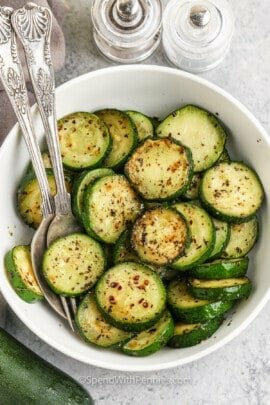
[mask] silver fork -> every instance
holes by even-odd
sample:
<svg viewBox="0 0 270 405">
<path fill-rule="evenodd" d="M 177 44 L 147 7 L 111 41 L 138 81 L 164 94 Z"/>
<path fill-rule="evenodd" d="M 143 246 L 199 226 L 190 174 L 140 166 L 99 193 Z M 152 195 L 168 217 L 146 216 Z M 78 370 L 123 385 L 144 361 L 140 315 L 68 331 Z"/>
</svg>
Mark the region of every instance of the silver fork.
<svg viewBox="0 0 270 405">
<path fill-rule="evenodd" d="M 9 98 L 20 125 L 33 166 L 38 181 L 40 186 L 42 202 L 41 208 L 43 216 L 43 220 L 35 234 L 31 246 L 31 252 L 34 270 L 38 282 L 48 303 L 61 316 L 69 319 L 73 330 L 69 308 L 64 308 L 58 296 L 49 289 L 40 272 L 40 268 L 44 251 L 47 246 L 47 231 L 55 215 L 55 205 L 51 194 L 38 143 L 35 136 L 23 72 L 22 66 L 19 59 L 15 35 L 11 23 L 11 17 L 14 9 L 7 7 L 0 7 L 0 76 L 7 94 Z"/>
<path fill-rule="evenodd" d="M 70 196 L 66 189 L 58 136 L 55 103 L 55 89 L 54 72 L 51 58 L 50 45 L 52 22 L 52 13 L 48 8 L 42 7 L 30 2 L 23 7 L 15 11 L 12 16 L 12 25 L 24 48 L 27 63 L 33 87 L 37 101 L 45 131 L 47 143 L 54 173 L 57 189 L 57 193 L 55 197 L 55 216 L 48 228 L 47 235 L 47 244 L 50 245 L 54 240 L 58 238 L 80 230 L 78 223 L 72 213 Z M 72 317 L 76 314 L 76 302 L 75 298 L 67 298 L 60 296 L 64 311 L 70 325 L 73 331 Z M 33 243 L 35 247 L 38 242 L 34 240 Z"/>
</svg>

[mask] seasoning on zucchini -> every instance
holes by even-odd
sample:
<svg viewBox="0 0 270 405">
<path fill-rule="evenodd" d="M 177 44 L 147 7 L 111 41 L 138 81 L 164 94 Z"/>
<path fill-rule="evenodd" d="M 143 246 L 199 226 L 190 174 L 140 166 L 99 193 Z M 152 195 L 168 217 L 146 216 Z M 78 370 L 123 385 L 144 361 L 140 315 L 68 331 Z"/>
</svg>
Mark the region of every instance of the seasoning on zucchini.
<svg viewBox="0 0 270 405">
<path fill-rule="evenodd" d="M 104 166 L 109 167 L 115 169 L 124 164 L 130 154 L 134 148 L 137 144 L 137 133 L 136 126 L 126 113 L 115 109 L 106 109 L 95 112 L 100 118 L 107 126 L 109 130 L 112 141 L 112 148 L 104 162 Z"/>
<path fill-rule="evenodd" d="M 23 179 L 18 189 L 17 196 L 17 204 L 19 213 L 25 223 L 34 228 L 38 228 L 38 227 L 42 220 L 41 203 L 41 197 L 39 185 L 36 177 L 34 172 L 29 172 Z M 53 173 L 51 169 L 46 169 L 47 176 L 52 196 L 56 195 L 56 186 L 54 177 Z M 65 175 L 65 180 L 67 191 L 70 192 L 72 187 L 72 181 L 71 176 Z"/>
<path fill-rule="evenodd" d="M 148 138 L 152 138 L 154 134 L 154 126 L 152 120 L 148 117 L 140 112 L 136 111 L 134 111 L 128 110 L 130 111 L 126 111 L 126 113 L 131 119 L 134 123 L 136 127 L 138 135 L 138 141 L 140 142 Z"/>
<path fill-rule="evenodd" d="M 128 331 L 139 332 L 153 326 L 161 317 L 165 310 L 166 298 L 166 290 L 160 278 L 151 269 L 144 265 L 133 262 L 125 262 L 117 265 L 108 270 L 100 279 L 97 284 L 95 290 L 97 304 L 102 313 L 107 321 L 116 327 Z"/>
<path fill-rule="evenodd" d="M 215 300 L 233 300 L 245 298 L 249 298 L 248 297 L 252 289 L 252 285 L 250 280 L 246 277 L 239 278 L 231 278 L 216 280 L 202 280 L 194 278 L 189 279 L 189 290 L 194 297 L 202 299 Z"/>
<path fill-rule="evenodd" d="M 188 290 L 187 285 L 185 280 L 174 280 L 169 284 L 167 292 L 168 306 L 172 313 L 175 319 L 185 322 L 189 323 L 206 322 L 214 318 L 219 317 L 231 308 L 234 302 L 226 301 L 211 301 L 202 299 L 198 299 L 193 297 Z"/>
<path fill-rule="evenodd" d="M 66 168 L 76 171 L 93 168 L 101 166 L 111 147 L 111 138 L 107 127 L 96 115 L 88 112 L 78 112 L 67 115 L 58 121 L 58 130 L 61 153 L 63 164 Z"/>
<path fill-rule="evenodd" d="M 241 277 L 245 275 L 247 271 L 249 262 L 248 256 L 243 258 L 231 259 L 225 260 L 227 259 L 221 259 L 213 261 L 209 263 L 204 263 L 192 269 L 190 274 L 194 277 L 200 279 L 206 279 L 210 280 L 215 279 L 219 279 L 234 278 Z"/>
<path fill-rule="evenodd" d="M 117 241 L 122 232 L 133 222 L 141 211 L 142 207 L 141 203 L 134 191 L 127 180 L 123 175 L 109 175 L 96 180 L 93 185 L 86 190 L 84 194 L 83 222 L 87 233 L 97 239 L 106 243 L 113 244 Z"/>
<path fill-rule="evenodd" d="M 218 159 L 222 153 L 226 139 L 226 134 L 222 126 L 215 116 L 208 112 L 198 107 L 192 105 L 188 105 L 173 112 L 163 120 L 156 130 L 157 135 L 159 138 L 170 137 L 179 142 L 190 149 L 192 154 L 194 165 L 194 171 L 197 172 L 204 171 L 213 165 Z"/>
<path fill-rule="evenodd" d="M 200 186 L 200 197 L 203 204 L 215 217 L 225 221 L 238 223 L 245 222 L 251 218 L 261 206 L 264 196 L 264 192 L 260 180 L 255 172 L 249 167 L 243 163 L 233 161 L 231 162 L 222 162 L 206 171 L 202 179 Z"/>
<path fill-rule="evenodd" d="M 183 195 L 184 198 L 188 200 L 196 200 L 198 197 L 199 199 L 199 192 L 200 182 L 202 178 L 203 174 L 204 173 L 194 173 L 192 177 L 188 188 L 184 194 Z"/>
<path fill-rule="evenodd" d="M 129 261 L 133 261 L 137 262 L 141 260 L 139 258 L 138 256 L 134 251 L 131 246 L 131 233 L 129 230 L 125 230 L 120 236 L 113 248 L 113 264 L 116 264 Z"/>
<path fill-rule="evenodd" d="M 186 222 L 183 216 L 174 209 L 167 207 L 157 207 L 144 212 L 136 221 L 132 229 L 131 242 L 132 246 L 142 261 L 156 265 L 161 266 L 171 263 L 183 253 L 189 238 L 188 237 L 188 230 Z"/>
<path fill-rule="evenodd" d="M 73 212 L 78 220 L 82 221 L 83 202 L 83 198 L 85 190 L 99 178 L 109 175 L 115 174 L 112 170 L 108 168 L 99 168 L 101 169 L 96 169 L 89 171 L 84 171 L 75 179 L 72 190 L 72 206 Z"/>
<path fill-rule="evenodd" d="M 131 339 L 123 345 L 122 349 L 124 353 L 133 356 L 141 357 L 150 355 L 156 352 L 166 345 L 168 341 L 173 335 L 174 327 L 174 323 L 170 313 L 166 311 L 158 322 L 147 330 L 143 331 Z"/>
<path fill-rule="evenodd" d="M 204 209 L 193 203 L 176 203 L 173 207 L 184 216 L 188 225 L 190 233 L 190 245 L 185 250 L 184 254 L 171 265 L 174 268 L 182 271 L 187 270 L 202 262 L 206 261 L 212 251 L 215 241 L 215 229 L 211 218 Z"/>
<path fill-rule="evenodd" d="M 7 274 L 11 284 L 18 296 L 26 302 L 31 303 L 38 301 L 43 299 L 43 295 L 35 278 L 34 272 L 32 266 L 31 260 L 30 247 L 21 245 L 22 246 L 17 246 L 7 253 L 5 257 L 5 266 Z"/>
<path fill-rule="evenodd" d="M 55 293 L 65 296 L 76 296 L 86 292 L 94 285 L 105 269 L 105 256 L 101 245 L 87 235 L 79 233 L 74 233 L 67 236 L 59 238 L 51 244 L 44 254 L 43 263 L 43 274 L 48 284 Z"/>
<path fill-rule="evenodd" d="M 129 159 L 125 166 L 125 173 L 134 187 L 143 198 L 147 200 L 165 200 L 172 199 L 184 193 L 188 189 L 192 174 L 192 159 L 189 150 L 183 146 L 176 143 L 169 139 L 148 139 L 137 148 Z"/>
<path fill-rule="evenodd" d="M 208 259 L 209 260 L 213 260 L 216 258 L 220 257 L 220 256 L 228 244 L 229 243 L 230 235 L 230 230 L 231 228 L 229 224 L 225 222 L 212 218 L 215 229 L 216 238 L 215 239 L 215 243 L 212 251 Z"/>
<path fill-rule="evenodd" d="M 169 340 L 168 345 L 173 348 L 181 348 L 193 346 L 198 344 L 202 341 L 212 336 L 218 329 L 222 323 L 222 319 L 216 318 L 204 323 L 199 323 L 189 324 L 180 322 L 175 324 L 173 337 Z"/>
<path fill-rule="evenodd" d="M 112 348 L 117 347 L 128 340 L 132 337 L 131 333 L 119 329 L 109 324 L 104 318 L 97 306 L 95 301 L 94 294 L 91 293 L 86 295 L 80 304 L 75 319 L 78 330 L 81 335 L 86 341 L 101 347 L 108 348 Z"/>
<path fill-rule="evenodd" d="M 129 261 L 142 262 L 138 256 L 132 248 L 131 245 L 131 233 L 128 229 L 122 233 L 120 237 L 114 246 L 113 253 L 113 264 L 116 264 Z M 178 275 L 178 271 L 173 269 L 168 268 L 164 266 L 156 266 L 148 264 L 149 267 L 160 276 L 162 280 L 170 280 L 174 278 Z"/>
<path fill-rule="evenodd" d="M 250 220 L 246 222 L 239 224 L 230 224 L 230 238 L 228 243 L 226 247 L 221 256 L 221 257 L 226 258 L 237 258 L 245 256 L 252 249 L 256 242 L 258 238 L 259 228 L 258 221 L 256 217 L 255 217 Z"/>
</svg>

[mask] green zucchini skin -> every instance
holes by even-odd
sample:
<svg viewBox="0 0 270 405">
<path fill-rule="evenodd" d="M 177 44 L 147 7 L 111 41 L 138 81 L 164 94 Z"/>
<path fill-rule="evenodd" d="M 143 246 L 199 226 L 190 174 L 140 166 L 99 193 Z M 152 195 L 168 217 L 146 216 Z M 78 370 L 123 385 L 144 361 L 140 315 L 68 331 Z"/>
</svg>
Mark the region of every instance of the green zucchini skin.
<svg viewBox="0 0 270 405">
<path fill-rule="evenodd" d="M 182 271 L 186 271 L 207 260 L 213 249 L 215 242 L 215 230 L 213 222 L 211 218 L 205 210 L 192 201 L 188 203 L 177 203 L 172 206 L 184 216 L 189 227 L 191 243 L 186 249 L 185 253 L 177 260 L 169 265 L 173 268 Z M 207 234 L 201 237 L 202 240 L 198 246 L 198 230 L 202 231 L 203 229 L 207 229 Z"/>
<path fill-rule="evenodd" d="M 64 167 L 71 171 L 78 172 L 88 169 L 93 169 L 102 166 L 103 163 L 106 157 L 110 152 L 112 147 L 112 140 L 108 128 L 98 116 L 92 113 L 86 112 L 74 112 L 60 119 L 57 124 L 58 130 L 61 153 Z M 93 140 L 97 136 L 96 145 Z M 66 139 L 68 136 L 68 142 Z"/>
<path fill-rule="evenodd" d="M 214 302 L 206 300 L 200 300 L 192 296 L 189 292 L 185 282 L 181 280 L 173 280 L 169 285 L 167 291 L 167 296 L 168 306 L 175 319 L 179 321 L 185 322 L 189 324 L 207 322 L 212 319 L 219 317 L 232 308 L 234 301 L 216 301 Z M 186 297 L 188 300 L 189 306 L 183 304 L 183 299 L 184 301 Z M 183 296 L 180 296 L 182 291 Z"/>
<path fill-rule="evenodd" d="M 162 316 L 165 310 L 166 298 L 166 290 L 159 276 L 148 267 L 139 263 L 131 262 L 124 262 L 113 267 L 103 274 L 95 286 L 95 294 L 97 305 L 106 321 L 117 328 L 130 332 L 140 332 L 153 326 Z M 155 302 L 151 301 L 155 291 Z M 148 280 L 147 286 L 144 282 L 140 280 Z M 124 301 L 130 303 L 128 308 Z M 125 294 L 125 300 L 120 298 Z M 129 301 L 126 300 L 129 295 Z M 147 306 L 143 306 L 146 302 Z"/>
<path fill-rule="evenodd" d="M 202 204 L 208 212 L 216 218 L 226 222 L 240 224 L 248 221 L 252 219 L 260 208 L 264 199 L 264 190 L 260 179 L 257 173 L 252 168 L 241 162 L 235 161 L 225 162 L 223 161 L 205 171 L 204 175 L 200 183 L 199 194 Z M 252 176 L 253 180 L 252 187 L 248 189 L 246 185 L 241 184 L 236 191 L 234 186 L 233 192 L 230 188 L 232 181 L 235 177 L 236 173 L 241 171 L 245 171 L 247 176 Z M 237 201 L 239 206 L 243 207 L 242 212 L 228 212 L 228 205 L 222 209 L 219 206 L 222 199 L 222 192 L 227 199 L 227 194 L 230 194 L 232 202 Z M 210 187 L 211 183 L 216 184 L 222 178 L 223 184 L 219 189 L 217 185 L 215 190 L 211 190 Z M 226 171 L 231 170 L 231 167 L 235 172 L 230 177 Z M 245 191 L 247 195 L 244 201 L 241 196 Z M 236 204 L 230 207 L 231 210 L 237 210 Z M 257 193 L 256 200 L 254 200 L 255 191 Z M 245 202 L 248 201 L 248 206 Z M 209 201 L 211 198 L 213 201 Z M 207 198 L 207 193 L 209 194 Z"/>
<path fill-rule="evenodd" d="M 212 218 L 215 229 L 216 237 L 214 246 L 212 251 L 208 259 L 209 260 L 213 260 L 220 257 L 227 246 L 229 242 L 231 233 L 231 228 L 229 224 L 225 222 Z"/>
<path fill-rule="evenodd" d="M 104 167 L 108 167 L 114 169 L 118 169 L 122 167 L 136 146 L 138 142 L 138 138 L 137 129 L 134 123 L 126 113 L 122 111 L 115 109 L 105 109 L 94 112 L 106 125 L 109 129 L 110 134 L 112 141 L 111 148 L 105 159 L 104 163 Z M 125 140 L 127 134 L 130 139 L 130 143 L 128 147 L 123 151 L 121 156 L 117 158 L 115 157 L 119 149 Z M 128 129 L 128 133 L 122 134 L 121 144 L 118 139 L 122 129 L 123 123 L 124 121 Z M 116 126 L 111 124 L 116 120 Z"/>
<path fill-rule="evenodd" d="M 74 380 L 66 374 L 48 363 L 20 343 L 0 327 L 0 357 L 1 371 L 0 388 L 1 396 L 0 403 L 7 405 L 12 405 L 16 404 L 25 405 L 91 405 L 94 403 L 88 392 Z"/>
<path fill-rule="evenodd" d="M 209 112 L 199 107 L 192 105 L 187 105 L 168 115 L 159 125 L 156 130 L 157 136 L 159 138 L 170 137 L 185 146 L 191 149 L 194 165 L 194 172 L 200 172 L 205 170 L 212 166 L 218 159 L 223 151 L 227 136 L 225 130 L 217 118 Z"/>
<path fill-rule="evenodd" d="M 126 354 L 132 356 L 141 357 L 148 356 L 158 351 L 167 344 L 168 340 L 173 336 L 174 326 L 173 318 L 170 313 L 166 311 L 158 322 L 150 328 L 144 331 L 132 338 L 122 346 L 122 351 Z"/>
<path fill-rule="evenodd" d="M 248 256 L 243 258 L 233 259 L 229 260 L 224 259 L 216 260 L 212 262 L 199 265 L 195 268 L 190 271 L 191 276 L 200 279 L 209 279 L 207 280 L 215 279 L 219 279 L 234 278 L 241 277 L 245 275 L 248 269 L 249 260 Z"/>
<path fill-rule="evenodd" d="M 174 348 L 181 348 L 190 347 L 198 344 L 202 341 L 212 336 L 218 329 L 221 325 L 223 320 L 224 319 L 216 318 L 205 323 L 189 324 L 175 323 L 174 336 L 168 341 L 168 346 Z M 188 328 L 192 327 L 191 331 L 187 329 L 186 332 L 181 330 L 181 334 L 177 332 L 177 329 L 180 324 L 183 329 L 186 327 Z"/>
<path fill-rule="evenodd" d="M 132 334 L 116 328 L 108 323 L 106 321 L 97 307 L 95 300 L 94 294 L 91 292 L 84 297 L 79 306 L 76 315 L 75 320 L 78 332 L 87 343 L 93 344 L 99 347 L 108 348 L 118 348 L 132 337 Z"/>
<path fill-rule="evenodd" d="M 31 261 L 30 250 L 29 246 L 17 246 L 7 253 L 5 257 L 5 266 L 8 277 L 12 286 L 19 297 L 23 300 L 28 303 L 33 303 L 38 301 L 43 300 L 44 297 L 37 284 L 35 280 L 32 280 L 30 285 L 28 278 L 28 282 L 23 280 L 18 267 L 18 263 L 16 263 L 15 255 L 17 250 L 23 250 L 25 255 L 27 255 L 24 260 L 28 259 L 28 263 L 26 263 L 27 267 L 31 265 Z M 33 289 L 33 281 L 35 284 L 35 292 Z M 35 276 L 32 269 L 31 273 L 33 277 Z M 20 264 L 23 269 L 24 263 L 20 263 Z"/>
<path fill-rule="evenodd" d="M 236 278 L 231 280 L 239 280 L 245 279 L 245 284 L 232 284 L 231 286 L 223 287 L 219 287 L 218 282 L 225 280 L 211 280 L 213 282 L 215 281 L 217 286 L 209 288 L 201 286 L 202 287 L 194 286 L 194 281 L 199 279 L 189 279 L 189 290 L 191 294 L 195 297 L 200 299 L 213 300 L 223 300 L 228 301 L 248 298 L 252 290 L 252 282 L 246 277 L 241 278 Z M 201 280 L 201 283 L 206 282 L 209 280 Z M 225 279 L 230 280 L 232 279 Z"/>
<path fill-rule="evenodd" d="M 113 248 L 113 264 L 115 265 L 119 263 L 131 261 L 139 262 L 140 260 L 138 256 L 136 254 L 132 249 L 130 241 L 131 237 L 131 233 L 130 230 L 125 230 L 120 236 Z"/>
<path fill-rule="evenodd" d="M 82 223 L 83 199 L 83 195 L 85 190 L 96 180 L 107 175 L 112 175 L 115 173 L 111 169 L 107 168 L 94 169 L 96 170 L 86 171 L 82 172 L 75 180 L 73 184 L 72 191 L 71 199 L 72 203 L 72 209 L 74 214 L 78 220 Z"/>
</svg>

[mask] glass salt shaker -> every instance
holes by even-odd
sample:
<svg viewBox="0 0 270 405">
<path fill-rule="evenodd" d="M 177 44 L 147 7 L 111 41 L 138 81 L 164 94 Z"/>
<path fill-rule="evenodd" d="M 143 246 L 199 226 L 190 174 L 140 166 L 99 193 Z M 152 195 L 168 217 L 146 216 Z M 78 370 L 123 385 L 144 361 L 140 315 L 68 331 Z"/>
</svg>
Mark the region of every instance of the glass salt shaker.
<svg viewBox="0 0 270 405">
<path fill-rule="evenodd" d="M 141 61 L 150 56 L 159 45 L 161 37 L 162 9 L 161 0 L 93 0 L 91 13 L 92 19 L 94 40 L 99 50 L 108 58 L 119 63 L 132 63 Z"/>
<path fill-rule="evenodd" d="M 202 72 L 216 67 L 224 58 L 229 50 L 234 28 L 234 18 L 230 6 L 226 0 L 170 0 L 165 9 L 163 17 L 163 47 L 167 57 L 171 63 L 184 70 L 196 73 Z"/>
</svg>

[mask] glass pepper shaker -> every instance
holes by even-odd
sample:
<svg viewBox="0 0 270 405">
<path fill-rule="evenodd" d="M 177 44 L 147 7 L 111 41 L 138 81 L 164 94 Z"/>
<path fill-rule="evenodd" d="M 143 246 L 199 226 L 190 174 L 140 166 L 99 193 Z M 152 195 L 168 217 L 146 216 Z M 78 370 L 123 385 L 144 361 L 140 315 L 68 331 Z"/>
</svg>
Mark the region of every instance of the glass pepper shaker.
<svg viewBox="0 0 270 405">
<path fill-rule="evenodd" d="M 91 13 L 93 28 L 93 34 L 95 42 L 99 50 L 108 58 L 119 63 L 132 63 L 141 61 L 150 56 L 159 45 L 161 37 L 162 7 L 160 0 L 93 0 L 92 5 Z"/>
<path fill-rule="evenodd" d="M 232 11 L 227 1 L 223 0 L 170 0 L 165 9 L 163 19 L 163 47 L 167 57 L 171 63 L 184 70 L 196 73 L 202 72 L 216 67 L 224 58 L 229 50 L 234 28 L 234 19 Z"/>
</svg>

